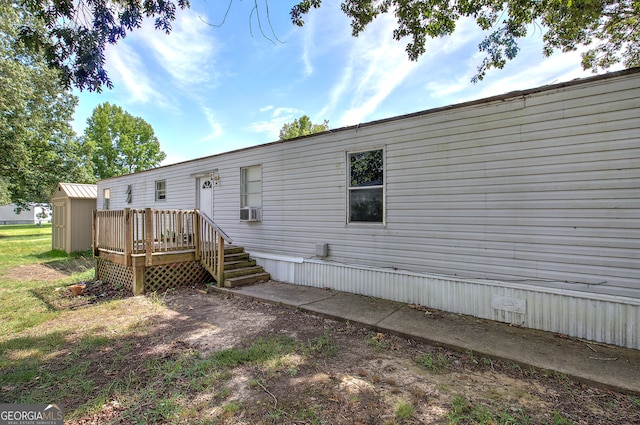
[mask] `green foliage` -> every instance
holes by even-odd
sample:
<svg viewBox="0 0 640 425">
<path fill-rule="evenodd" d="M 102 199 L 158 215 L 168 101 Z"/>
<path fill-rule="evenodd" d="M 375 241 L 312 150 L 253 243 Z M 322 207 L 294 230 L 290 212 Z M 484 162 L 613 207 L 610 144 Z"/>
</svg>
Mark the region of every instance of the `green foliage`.
<svg viewBox="0 0 640 425">
<path fill-rule="evenodd" d="M 106 102 L 96 107 L 87 122 L 84 138 L 83 148 L 92 161 L 93 167 L 93 174 L 99 179 L 131 173 L 144 170 L 158 166 L 167 155 L 160 149 L 160 145 L 151 125 L 139 117 L 134 117 L 120 107 Z"/>
<path fill-rule="evenodd" d="M 519 408 L 510 408 L 493 404 L 486 405 L 482 404 L 474 404 L 464 397 L 456 395 L 453 399 L 450 409 L 447 415 L 447 424 L 459 424 L 514 425 L 529 425 L 533 423 L 531 419 Z"/>
<path fill-rule="evenodd" d="M 429 353 L 424 355 L 417 358 L 416 361 L 418 364 L 430 371 L 435 372 L 441 372 L 446 370 L 449 365 L 449 361 L 445 355 L 441 354 L 437 354 Z"/>
<path fill-rule="evenodd" d="M 395 411 L 395 415 L 398 420 L 406 420 L 410 418 L 414 413 L 415 409 L 414 408 L 411 404 L 403 403 L 402 403 L 397 406 Z"/>
<path fill-rule="evenodd" d="M 217 367 L 233 367 L 242 364 L 252 364 L 265 363 L 271 360 L 282 357 L 283 355 L 294 352 L 295 348 L 295 341 L 289 337 L 279 336 L 271 336 L 273 337 L 255 339 L 249 347 L 245 348 L 237 348 L 229 349 L 218 352 L 212 356 L 211 363 Z"/>
<path fill-rule="evenodd" d="M 352 35 L 359 36 L 373 20 L 383 14 L 393 14 L 398 22 L 391 36 L 397 40 L 409 38 L 406 49 L 409 59 L 415 60 L 425 53 L 428 40 L 453 34 L 459 20 L 470 17 L 485 34 L 485 38 L 479 44 L 479 50 L 486 55 L 472 81 L 481 80 L 489 69 L 502 67 L 517 55 L 520 49 L 517 40 L 543 29 L 544 54 L 549 55 L 556 50 L 571 51 L 583 47 L 588 48 L 582 55 L 582 66 L 586 69 L 607 69 L 619 62 L 629 67 L 640 66 L 640 32 L 637 27 L 640 16 L 640 3 L 636 0 L 551 0 L 524 2 L 517 0 L 462 0 L 455 2 L 444 0 L 342 0 L 341 9 L 351 21 Z M 145 18 L 154 18 L 156 28 L 170 34 L 177 10 L 189 7 L 189 0 L 85 0 L 71 1 L 17 0 L 40 21 L 26 20 L 20 24 L 18 38 L 30 51 L 38 54 L 57 73 L 66 88 L 76 85 L 80 90 L 101 91 L 104 85 L 111 88 L 112 84 L 104 68 L 106 44 L 116 44 L 133 30 L 140 27 Z M 322 0 L 301 0 L 290 11 L 292 23 L 299 26 L 304 26 L 304 15 L 321 6 Z M 257 5 L 251 13 L 258 13 Z"/>
<path fill-rule="evenodd" d="M 321 336 L 308 341 L 306 345 L 305 350 L 308 354 L 319 354 L 325 357 L 330 357 L 336 355 L 337 348 L 334 342 L 330 336 Z"/>
<path fill-rule="evenodd" d="M 80 149 L 75 133 L 70 125 L 78 99 L 60 85 L 57 71 L 49 69 L 43 56 L 30 50 L 19 40 L 18 30 L 23 25 L 41 26 L 40 21 L 13 2 L 0 2 L 0 89 L 0 175 L 3 198 L 9 197 L 11 201 L 23 206 L 30 202 L 48 202 L 57 182 L 70 181 L 84 183 L 91 179 L 86 167 L 82 166 Z"/>
<path fill-rule="evenodd" d="M 499 1 L 491 0 L 449 2 L 448 0 L 419 0 L 415 1 L 397 0 L 342 0 L 342 11 L 350 18 L 353 36 L 358 36 L 378 16 L 391 13 L 397 18 L 397 24 L 392 35 L 395 40 L 410 38 L 406 50 L 410 60 L 417 60 L 426 50 L 426 45 L 429 39 L 451 35 L 460 19 L 471 17 L 485 34 L 485 38 L 479 44 L 479 50 L 486 55 L 479 66 L 472 82 L 482 80 L 488 70 L 495 68 L 500 69 L 521 51 L 517 41 L 543 28 L 543 52 L 547 57 L 557 50 L 564 52 L 577 50 L 582 47 L 588 48 L 582 55 L 582 65 L 584 69 L 607 69 L 620 62 L 627 67 L 640 66 L 640 32 L 638 26 L 640 15 L 640 2 L 633 0 L 598 1 L 594 0 L 553 0 L 524 2 L 516 0 Z M 293 23 L 300 26 L 304 25 L 303 16 L 321 5 L 321 0 L 303 0 L 291 9 L 291 18 Z"/>
<path fill-rule="evenodd" d="M 297 119 L 296 119 L 291 123 L 285 123 L 279 133 L 280 140 L 285 140 L 317 133 L 329 130 L 328 120 L 324 120 L 322 124 L 313 124 L 307 115 L 304 115 Z"/>
<path fill-rule="evenodd" d="M 81 90 L 86 89 L 100 91 L 103 85 L 113 87 L 103 66 L 105 61 L 104 51 L 107 44 L 114 44 L 125 37 L 128 32 L 141 26 L 144 18 L 155 18 L 155 28 L 170 33 L 177 8 L 183 9 L 189 6 L 189 0 L 120 0 L 116 1 L 106 0 L 51 1 L 43 0 L 17 0 L 26 5 L 43 23 L 37 26 L 30 22 L 24 22 L 20 28 L 20 38 L 32 51 L 40 53 L 52 69 L 58 70 L 62 81 L 67 88 L 73 84 Z"/>
</svg>

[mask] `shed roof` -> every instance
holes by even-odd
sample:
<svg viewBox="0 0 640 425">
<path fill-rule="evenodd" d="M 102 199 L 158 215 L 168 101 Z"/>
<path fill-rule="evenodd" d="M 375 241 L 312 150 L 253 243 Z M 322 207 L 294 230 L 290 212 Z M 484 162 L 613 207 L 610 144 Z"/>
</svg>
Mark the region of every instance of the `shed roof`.
<svg viewBox="0 0 640 425">
<path fill-rule="evenodd" d="M 69 198 L 84 199 L 97 199 L 97 185 L 93 184 L 62 183 L 58 183 L 58 190 L 64 192 Z"/>
</svg>

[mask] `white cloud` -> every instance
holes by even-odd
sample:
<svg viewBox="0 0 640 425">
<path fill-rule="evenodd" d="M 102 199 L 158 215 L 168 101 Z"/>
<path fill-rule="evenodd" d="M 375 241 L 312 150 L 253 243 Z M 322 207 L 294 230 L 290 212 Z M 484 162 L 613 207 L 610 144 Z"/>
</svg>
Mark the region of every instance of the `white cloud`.
<svg viewBox="0 0 640 425">
<path fill-rule="evenodd" d="M 276 108 L 272 108 L 266 111 L 261 110 L 261 112 L 267 112 L 272 111 L 269 118 L 259 121 L 253 122 L 248 126 L 248 130 L 253 132 L 267 135 L 270 139 L 277 140 L 279 137 L 279 133 L 284 124 L 291 122 L 303 115 L 303 111 L 293 108 L 283 108 L 285 107 Z"/>
<path fill-rule="evenodd" d="M 593 75 L 590 71 L 583 71 L 580 64 L 580 51 L 564 53 L 558 52 L 549 57 L 544 57 L 542 53 L 542 41 L 540 36 L 526 38 L 520 42 L 521 50 L 516 59 L 507 63 L 504 69 L 494 69 L 489 71 L 483 81 L 473 85 L 470 81 L 483 57 L 482 53 L 478 52 L 466 61 L 466 68 L 454 78 L 448 75 L 440 75 L 438 79 L 427 83 L 425 87 L 433 99 L 441 99 L 446 103 L 455 103 L 509 93 L 513 91 L 521 90 L 568 81 L 578 78 L 584 78 Z"/>
<path fill-rule="evenodd" d="M 139 38 L 141 42 L 151 47 L 151 51 L 160 65 L 182 86 L 191 86 L 206 85 L 210 87 L 216 85 L 218 76 L 214 70 L 216 50 L 213 37 L 209 31 L 209 26 L 202 21 L 196 13 L 190 10 L 184 10 L 177 14 L 171 33 L 167 35 L 157 30 L 148 22 L 139 32 Z"/>
<path fill-rule="evenodd" d="M 217 121 L 213 110 L 207 107 L 203 107 L 203 112 L 208 123 L 211 128 L 211 133 L 200 140 L 202 142 L 210 141 L 221 136 L 223 132 L 221 124 Z"/>
<path fill-rule="evenodd" d="M 338 83 L 332 91 L 330 105 L 324 109 L 333 109 L 333 104 L 344 101 L 345 96 L 349 96 L 351 107 L 344 112 L 339 120 L 340 126 L 360 123 L 376 110 L 378 106 L 410 73 L 420 63 L 408 61 L 405 50 L 406 43 L 393 40 L 391 35 L 396 23 L 392 15 L 386 15 L 380 17 L 370 25 L 364 33 L 354 40 L 354 45 L 350 53 L 349 61 Z M 351 87 L 356 87 L 352 90 L 347 90 Z"/>
<path fill-rule="evenodd" d="M 154 83 L 149 77 L 145 65 L 138 54 L 128 45 L 124 41 L 115 46 L 109 45 L 106 51 L 106 60 L 108 72 L 110 77 L 113 81 L 115 87 L 119 88 L 124 84 L 125 90 L 130 96 L 129 101 L 142 103 L 153 102 L 157 102 L 161 104 L 166 104 L 166 100 L 162 94 L 154 88 Z"/>
</svg>

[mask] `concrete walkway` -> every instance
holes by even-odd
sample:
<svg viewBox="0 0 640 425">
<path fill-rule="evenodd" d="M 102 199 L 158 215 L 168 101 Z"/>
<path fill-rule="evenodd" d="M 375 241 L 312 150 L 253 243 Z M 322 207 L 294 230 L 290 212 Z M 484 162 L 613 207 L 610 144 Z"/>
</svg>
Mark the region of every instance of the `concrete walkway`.
<svg viewBox="0 0 640 425">
<path fill-rule="evenodd" d="M 216 288 L 220 291 L 299 309 L 334 319 L 347 321 L 379 331 L 464 352 L 471 350 L 476 355 L 511 361 L 524 365 L 553 370 L 580 380 L 628 393 L 640 394 L 640 351 L 572 338 L 564 337 L 552 333 L 510 326 L 506 324 L 462 315 L 427 309 L 391 301 L 335 291 L 270 281 L 264 283 L 232 289 Z"/>
</svg>

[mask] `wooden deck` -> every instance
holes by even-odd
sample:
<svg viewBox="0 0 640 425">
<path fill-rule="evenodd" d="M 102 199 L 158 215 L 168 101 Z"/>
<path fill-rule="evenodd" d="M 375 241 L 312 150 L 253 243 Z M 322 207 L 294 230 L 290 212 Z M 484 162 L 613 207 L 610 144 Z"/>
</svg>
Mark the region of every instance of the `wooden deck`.
<svg viewBox="0 0 640 425">
<path fill-rule="evenodd" d="M 98 275 L 103 271 L 112 278 L 117 277 L 137 295 L 145 291 L 145 275 L 149 274 L 149 269 L 162 269 L 163 279 L 170 281 L 172 277 L 166 266 L 180 270 L 180 278 L 185 278 L 184 269 L 193 269 L 193 273 L 199 279 L 202 274 L 201 267 L 213 277 L 220 286 L 224 282 L 224 258 L 225 242 L 228 246 L 233 242 L 212 220 L 197 210 L 155 210 L 148 208 L 143 210 L 129 209 L 110 211 L 95 211 L 93 219 L 93 255 L 99 260 Z"/>
</svg>

